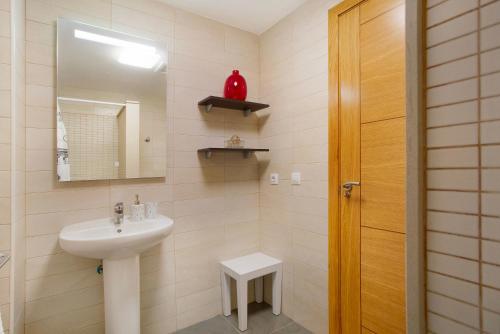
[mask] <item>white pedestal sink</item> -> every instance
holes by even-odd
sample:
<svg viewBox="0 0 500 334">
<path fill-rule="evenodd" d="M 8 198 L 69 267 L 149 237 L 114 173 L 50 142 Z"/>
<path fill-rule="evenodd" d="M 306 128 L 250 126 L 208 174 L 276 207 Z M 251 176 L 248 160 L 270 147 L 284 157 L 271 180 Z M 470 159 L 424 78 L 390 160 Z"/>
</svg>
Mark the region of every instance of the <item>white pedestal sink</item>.
<svg viewBox="0 0 500 334">
<path fill-rule="evenodd" d="M 106 334 L 140 334 L 140 287 L 139 254 L 144 251 L 158 244 L 169 235 L 173 227 L 173 221 L 169 218 L 160 215 L 154 219 L 148 219 L 138 222 L 131 222 L 126 216 L 123 223 L 116 226 L 111 218 L 95 220 L 67 226 L 60 232 L 59 241 L 62 248 L 69 253 L 79 256 L 90 258 L 103 259 L 105 304 L 105 320 Z"/>
</svg>

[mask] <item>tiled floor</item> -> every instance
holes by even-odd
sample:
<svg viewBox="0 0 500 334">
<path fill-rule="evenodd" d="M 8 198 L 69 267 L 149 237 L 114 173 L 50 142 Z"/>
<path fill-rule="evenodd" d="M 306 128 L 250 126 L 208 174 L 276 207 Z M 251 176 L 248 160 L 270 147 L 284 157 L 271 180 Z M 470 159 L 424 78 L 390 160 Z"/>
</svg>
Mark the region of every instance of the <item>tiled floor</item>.
<svg viewBox="0 0 500 334">
<path fill-rule="evenodd" d="M 248 334 L 309 334 L 313 333 L 305 329 L 283 314 L 276 316 L 272 313 L 272 308 L 268 304 L 262 303 L 263 304 L 251 303 L 248 308 L 248 329 L 243 333 Z M 236 309 L 231 316 L 227 317 L 220 315 L 176 332 L 176 334 L 235 334 L 242 333 L 238 329 L 238 322 Z"/>
</svg>

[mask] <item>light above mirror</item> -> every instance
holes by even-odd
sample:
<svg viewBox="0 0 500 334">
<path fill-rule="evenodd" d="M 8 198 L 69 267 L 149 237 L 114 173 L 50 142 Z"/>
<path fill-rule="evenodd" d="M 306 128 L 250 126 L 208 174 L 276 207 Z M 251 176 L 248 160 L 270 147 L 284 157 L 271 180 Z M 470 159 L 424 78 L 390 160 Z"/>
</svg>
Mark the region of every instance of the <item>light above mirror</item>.
<svg viewBox="0 0 500 334">
<path fill-rule="evenodd" d="M 156 48 L 151 46 L 132 42 L 108 36 L 75 29 L 74 32 L 74 37 L 77 38 L 99 43 L 121 48 L 119 57 L 117 60 L 121 63 L 127 65 L 148 69 L 154 68 L 158 69 L 164 64 L 161 60 L 161 56 L 157 53 Z"/>
</svg>

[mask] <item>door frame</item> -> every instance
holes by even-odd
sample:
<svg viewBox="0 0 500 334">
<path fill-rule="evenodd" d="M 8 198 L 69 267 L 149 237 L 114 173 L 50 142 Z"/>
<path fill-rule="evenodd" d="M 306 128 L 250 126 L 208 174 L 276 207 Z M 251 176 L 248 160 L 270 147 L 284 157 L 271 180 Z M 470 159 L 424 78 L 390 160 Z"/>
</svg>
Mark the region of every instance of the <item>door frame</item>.
<svg viewBox="0 0 500 334">
<path fill-rule="evenodd" d="M 405 0 L 406 68 L 406 159 L 406 261 L 406 320 L 407 334 L 417 334 L 424 333 L 426 328 L 425 278 L 425 157 L 425 105 L 424 82 L 425 77 L 424 20 L 425 0 Z M 365 0 L 346 0 L 330 9 L 328 15 L 329 88 L 328 117 L 328 154 L 328 196 L 329 200 L 328 219 L 328 247 L 329 323 L 329 334 L 341 334 L 340 271 L 340 186 L 339 163 L 340 146 L 339 125 L 339 92 L 338 77 L 330 74 L 338 72 L 338 16 Z"/>
</svg>

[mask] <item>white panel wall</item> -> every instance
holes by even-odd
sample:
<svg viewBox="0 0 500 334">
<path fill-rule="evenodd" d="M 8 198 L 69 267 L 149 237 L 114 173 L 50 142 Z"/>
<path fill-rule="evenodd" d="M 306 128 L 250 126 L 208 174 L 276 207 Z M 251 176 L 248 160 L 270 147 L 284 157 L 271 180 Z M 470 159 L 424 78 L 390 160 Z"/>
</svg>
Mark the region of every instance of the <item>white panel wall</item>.
<svg viewBox="0 0 500 334">
<path fill-rule="evenodd" d="M 447 0 L 443 1 L 428 1 L 427 20 L 427 182 L 428 195 L 427 238 L 428 328 L 431 333 L 500 333 L 500 117 L 500 1 L 470 0 Z"/>
</svg>

